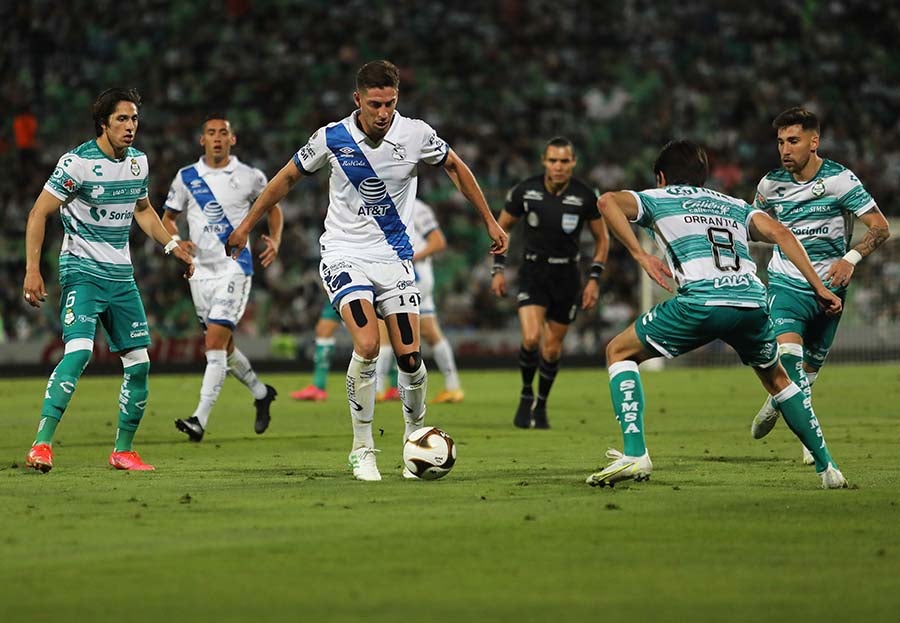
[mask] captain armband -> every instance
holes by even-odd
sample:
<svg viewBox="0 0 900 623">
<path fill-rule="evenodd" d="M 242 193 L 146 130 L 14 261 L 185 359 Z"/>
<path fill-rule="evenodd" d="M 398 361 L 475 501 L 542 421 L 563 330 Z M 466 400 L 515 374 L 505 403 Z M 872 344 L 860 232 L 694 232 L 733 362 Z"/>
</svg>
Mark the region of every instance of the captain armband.
<svg viewBox="0 0 900 623">
<path fill-rule="evenodd" d="M 588 279 L 599 280 L 605 268 L 604 263 L 600 262 L 592 262 L 588 275 Z"/>
<path fill-rule="evenodd" d="M 491 277 L 498 273 L 502 273 L 505 267 L 506 261 L 506 255 L 493 255 L 493 265 L 491 271 Z"/>
</svg>

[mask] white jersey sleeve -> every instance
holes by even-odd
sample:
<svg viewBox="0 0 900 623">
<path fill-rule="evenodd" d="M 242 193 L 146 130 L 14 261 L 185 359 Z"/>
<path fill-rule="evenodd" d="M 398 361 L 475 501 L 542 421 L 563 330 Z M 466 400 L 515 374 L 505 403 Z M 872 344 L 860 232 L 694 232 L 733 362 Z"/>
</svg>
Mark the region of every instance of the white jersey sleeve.
<svg viewBox="0 0 900 623">
<path fill-rule="evenodd" d="M 190 194 L 182 181 L 180 171 L 173 179 L 164 206 L 165 209 L 171 211 L 180 213 L 187 209 Z"/>
<path fill-rule="evenodd" d="M 422 127 L 422 135 L 423 141 L 420 152 L 420 161 L 430 165 L 439 166 L 443 164 L 448 156 L 450 147 L 443 139 L 439 137 L 436 131 L 424 121 L 418 120 Z"/>
<path fill-rule="evenodd" d="M 83 159 L 72 153 L 65 153 L 59 160 L 51 176 L 44 185 L 44 189 L 61 201 L 65 201 L 80 189 L 84 181 L 83 168 Z"/>
<path fill-rule="evenodd" d="M 433 210 L 429 205 L 416 198 L 414 206 L 414 232 L 415 236 L 413 245 L 414 251 L 418 251 L 425 247 L 428 235 L 434 231 L 440 228 L 437 218 Z"/>
<path fill-rule="evenodd" d="M 327 164 L 330 152 L 326 143 L 326 128 L 322 127 L 311 135 L 307 143 L 296 152 L 293 157 L 293 162 L 301 173 L 305 175 L 311 175 Z"/>
</svg>

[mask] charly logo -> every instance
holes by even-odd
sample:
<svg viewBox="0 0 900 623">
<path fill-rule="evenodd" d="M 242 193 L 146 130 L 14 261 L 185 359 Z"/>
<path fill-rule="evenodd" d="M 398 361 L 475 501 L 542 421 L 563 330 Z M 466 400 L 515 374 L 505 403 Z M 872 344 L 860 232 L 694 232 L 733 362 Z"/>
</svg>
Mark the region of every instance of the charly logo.
<svg viewBox="0 0 900 623">
<path fill-rule="evenodd" d="M 387 190 L 383 181 L 376 177 L 371 177 L 362 181 L 359 186 L 359 193 L 363 199 L 368 204 L 373 204 L 383 199 L 387 194 Z"/>
<path fill-rule="evenodd" d="M 203 207 L 203 211 L 209 222 L 214 223 L 221 221 L 224 216 L 224 210 L 220 203 L 216 201 L 208 201 Z"/>
<path fill-rule="evenodd" d="M 820 178 L 816 180 L 813 186 L 812 191 L 813 196 L 817 198 L 822 197 L 826 191 L 824 181 Z"/>
</svg>

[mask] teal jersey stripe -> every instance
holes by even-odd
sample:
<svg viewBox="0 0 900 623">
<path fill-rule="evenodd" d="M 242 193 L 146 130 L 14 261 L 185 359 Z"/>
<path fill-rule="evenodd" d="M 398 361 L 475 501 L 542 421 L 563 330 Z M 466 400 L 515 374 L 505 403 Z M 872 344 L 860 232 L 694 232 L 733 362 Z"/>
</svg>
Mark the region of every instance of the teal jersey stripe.
<svg viewBox="0 0 900 623">
<path fill-rule="evenodd" d="M 131 264 L 116 264 L 98 261 L 88 258 L 76 256 L 64 252 L 60 257 L 59 267 L 61 277 L 71 274 L 83 273 L 103 279 L 114 281 L 125 281 L 133 279 L 133 268 Z"/>
<path fill-rule="evenodd" d="M 78 222 L 77 229 L 68 216 L 63 215 L 62 219 L 66 233 L 89 242 L 96 242 L 108 244 L 117 250 L 123 250 L 129 240 L 130 232 L 130 220 L 128 225 L 122 226 L 105 226 L 92 224 L 84 222 Z"/>
<path fill-rule="evenodd" d="M 873 201 L 872 197 L 861 184 L 855 187 L 839 199 L 840 204 L 847 210 L 855 212 Z"/>
</svg>

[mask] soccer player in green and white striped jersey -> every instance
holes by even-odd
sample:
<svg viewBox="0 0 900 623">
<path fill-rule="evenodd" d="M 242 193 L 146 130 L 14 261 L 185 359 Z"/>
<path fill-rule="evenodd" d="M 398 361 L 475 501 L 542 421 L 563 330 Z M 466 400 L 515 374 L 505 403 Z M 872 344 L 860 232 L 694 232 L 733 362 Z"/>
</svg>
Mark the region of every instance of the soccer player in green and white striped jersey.
<svg viewBox="0 0 900 623">
<path fill-rule="evenodd" d="M 613 460 L 606 468 L 588 477 L 588 485 L 605 486 L 627 479 L 645 480 L 653 470 L 644 436 L 644 397 L 638 363 L 660 356 L 673 358 L 719 338 L 736 349 L 743 363 L 751 366 L 781 409 L 790 428 L 813 453 L 823 488 L 846 488 L 846 481 L 831 457 L 810 402 L 788 376 L 778 359 L 776 340 L 767 311 L 765 289 L 758 279 L 748 250 L 750 238 L 778 244 L 806 280 L 822 308 L 831 315 L 841 312 L 841 300 L 824 286 L 796 237 L 783 225 L 743 201 L 702 187 L 709 171 L 705 151 L 691 141 L 675 141 L 664 147 L 653 166 L 658 188 L 639 192 L 627 191 L 604 193 L 597 205 L 610 230 L 657 284 L 670 291 L 667 278 L 674 276 L 678 286 L 676 296 L 651 308 L 609 343 L 606 352 L 613 408 L 623 434 L 624 452 L 609 450 L 606 455 Z M 668 265 L 642 248 L 628 221 L 647 228 L 665 254 Z"/>
<path fill-rule="evenodd" d="M 118 426 L 114 449 L 108 462 L 117 469 L 152 470 L 132 448 L 133 439 L 147 403 L 150 337 L 145 313 L 133 276 L 129 247 L 130 222 L 135 220 L 144 232 L 187 265 L 186 277 L 193 272 L 191 253 L 166 231 L 148 199 L 148 165 L 146 156 L 132 146 L 138 126 L 139 93 L 133 89 L 114 88 L 101 93 L 92 108 L 96 137 L 62 156 L 30 212 L 26 227 L 26 274 L 23 287 L 25 300 L 34 307 L 40 307 L 47 294 L 39 266 L 47 218 L 59 210 L 65 234 L 60 253 L 61 321 L 65 350 L 46 387 L 37 436 L 26 458 L 26 465 L 44 473 L 53 467 L 52 436 L 90 359 L 98 322 L 104 327 L 111 351 L 120 355 L 125 373 L 118 400 Z"/>
<path fill-rule="evenodd" d="M 871 196 L 851 170 L 835 162 L 818 156 L 820 124 L 815 114 L 796 106 L 779 114 L 772 123 L 777 132 L 778 147 L 782 166 L 768 173 L 758 184 L 755 207 L 768 212 L 790 229 L 803 245 L 816 271 L 831 291 L 844 300 L 856 263 L 871 253 L 889 237 L 888 223 Z M 768 268 L 770 313 L 774 323 L 781 361 L 791 378 L 808 396 L 833 343 L 841 316 L 826 316 L 816 304 L 812 289 L 780 247 L 776 245 Z M 768 398 L 752 422 L 751 432 L 754 438 L 763 438 L 777 422 L 779 410 Z M 854 219 L 859 219 L 868 229 L 862 240 L 853 248 L 849 247 Z M 803 462 L 812 465 L 813 457 L 804 446 Z"/>
</svg>

